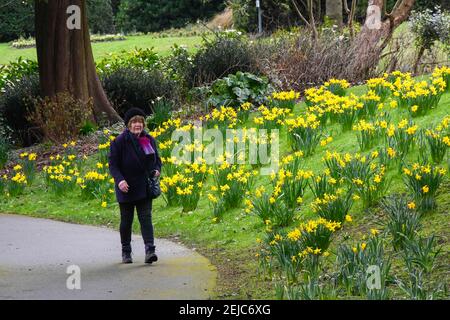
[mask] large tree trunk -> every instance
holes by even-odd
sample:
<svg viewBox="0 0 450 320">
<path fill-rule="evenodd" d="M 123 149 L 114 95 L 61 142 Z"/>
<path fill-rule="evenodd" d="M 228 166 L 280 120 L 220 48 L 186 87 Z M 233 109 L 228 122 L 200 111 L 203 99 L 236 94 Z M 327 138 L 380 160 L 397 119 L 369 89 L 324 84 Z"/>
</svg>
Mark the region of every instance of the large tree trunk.
<svg viewBox="0 0 450 320">
<path fill-rule="evenodd" d="M 355 51 L 351 62 L 348 68 L 355 74 L 368 74 L 376 65 L 382 52 L 388 43 L 396 27 L 408 18 L 414 4 L 415 0 L 403 0 L 398 2 L 398 4 L 391 13 L 387 15 L 385 20 L 382 20 L 377 23 L 376 18 L 376 11 L 383 14 L 384 6 L 384 0 L 369 0 L 369 4 L 365 23 L 355 40 Z"/>
<path fill-rule="evenodd" d="M 47 1 L 35 0 L 35 11 L 36 43 L 39 68 L 41 92 L 43 96 L 53 97 L 59 92 L 69 92 L 76 98 L 85 102 L 92 98 L 94 106 L 92 118 L 98 122 L 105 119 L 111 122 L 121 121 L 120 117 L 112 107 L 102 87 L 96 72 L 90 40 L 86 8 L 86 1 L 80 0 L 53 0 Z M 67 19 L 71 16 L 66 12 L 69 5 L 77 5 L 81 10 L 81 29 L 70 30 L 67 26 Z"/>
<path fill-rule="evenodd" d="M 326 14 L 330 19 L 334 21 L 334 23 L 340 27 L 342 26 L 343 22 L 343 11 L 342 0 L 326 0 Z"/>
</svg>

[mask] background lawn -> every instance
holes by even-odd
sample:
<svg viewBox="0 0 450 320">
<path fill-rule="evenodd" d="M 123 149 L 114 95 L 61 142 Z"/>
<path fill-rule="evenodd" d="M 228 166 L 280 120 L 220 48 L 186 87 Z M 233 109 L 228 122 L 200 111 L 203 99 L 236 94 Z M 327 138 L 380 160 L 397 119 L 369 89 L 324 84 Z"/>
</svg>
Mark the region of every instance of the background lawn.
<svg viewBox="0 0 450 320">
<path fill-rule="evenodd" d="M 202 38 L 200 36 L 184 37 L 173 37 L 157 38 L 150 35 L 142 35 L 138 36 L 127 36 L 127 40 L 121 41 L 104 42 L 92 43 L 94 57 L 96 60 L 106 56 L 110 53 L 125 50 L 130 50 L 136 47 L 141 48 L 148 48 L 153 47 L 155 51 L 162 56 L 168 55 L 170 52 L 170 48 L 173 44 L 186 45 L 189 52 L 194 52 L 197 50 L 196 45 L 201 43 Z M 19 56 L 30 59 L 37 59 L 36 54 L 36 48 L 18 49 L 12 48 L 9 43 L 0 43 L 0 64 L 7 64 L 11 61 L 17 60 Z"/>
</svg>

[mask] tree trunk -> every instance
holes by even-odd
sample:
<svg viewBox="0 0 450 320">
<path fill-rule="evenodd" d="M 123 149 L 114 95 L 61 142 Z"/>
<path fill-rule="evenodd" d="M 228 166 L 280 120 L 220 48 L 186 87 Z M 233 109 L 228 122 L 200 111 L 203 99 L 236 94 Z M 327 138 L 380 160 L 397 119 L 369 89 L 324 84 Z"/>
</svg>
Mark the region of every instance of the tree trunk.
<svg viewBox="0 0 450 320">
<path fill-rule="evenodd" d="M 334 21 L 334 23 L 340 27 L 342 26 L 343 22 L 343 11 L 342 0 L 326 0 L 326 14 L 330 19 Z"/>
<path fill-rule="evenodd" d="M 110 104 L 98 78 L 94 62 L 87 19 L 86 1 L 80 0 L 53 0 L 49 1 L 35 0 L 36 47 L 39 66 L 40 84 L 42 95 L 52 97 L 61 92 L 69 92 L 76 98 L 84 102 L 92 99 L 94 106 L 92 118 L 98 123 L 102 120 L 108 120 L 112 123 L 121 121 L 120 117 Z M 70 30 L 67 26 L 67 19 L 71 16 L 66 12 L 69 5 L 77 5 L 81 10 L 81 29 Z"/>
<path fill-rule="evenodd" d="M 408 18 L 414 4 L 415 0 L 402 0 L 398 6 L 388 15 L 385 20 L 377 19 L 384 10 L 384 0 L 369 0 L 369 4 L 365 23 L 360 32 L 355 39 L 355 43 L 353 57 L 348 70 L 355 75 L 366 75 L 378 64 L 379 57 L 391 38 L 395 28 Z"/>
<path fill-rule="evenodd" d="M 417 74 L 418 69 L 420 61 L 420 60 L 425 52 L 426 49 L 424 45 L 422 45 L 419 50 L 415 63 L 413 69 L 413 74 Z"/>
</svg>

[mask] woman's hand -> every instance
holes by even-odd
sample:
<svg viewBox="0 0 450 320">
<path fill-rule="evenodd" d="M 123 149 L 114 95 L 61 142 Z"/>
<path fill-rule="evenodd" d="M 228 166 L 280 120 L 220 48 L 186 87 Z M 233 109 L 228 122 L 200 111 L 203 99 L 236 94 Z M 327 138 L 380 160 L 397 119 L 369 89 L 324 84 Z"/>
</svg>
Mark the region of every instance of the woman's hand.
<svg viewBox="0 0 450 320">
<path fill-rule="evenodd" d="M 127 193 L 129 189 L 129 186 L 125 180 L 123 180 L 119 182 L 118 186 L 121 191 L 125 193 Z"/>
<path fill-rule="evenodd" d="M 160 172 L 158 170 L 154 170 L 153 173 L 154 173 L 154 177 L 159 177 L 160 176 Z"/>
</svg>

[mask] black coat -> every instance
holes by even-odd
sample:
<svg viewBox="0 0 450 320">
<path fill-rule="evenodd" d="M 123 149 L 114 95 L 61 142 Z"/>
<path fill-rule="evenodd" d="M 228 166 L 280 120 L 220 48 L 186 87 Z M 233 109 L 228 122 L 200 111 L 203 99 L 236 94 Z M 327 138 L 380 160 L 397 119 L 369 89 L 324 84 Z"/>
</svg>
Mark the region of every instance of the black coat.
<svg viewBox="0 0 450 320">
<path fill-rule="evenodd" d="M 154 170 L 161 172 L 161 160 L 158 153 L 155 139 L 146 132 L 142 131 L 141 136 L 145 135 L 149 138 L 152 146 L 155 151 L 155 155 L 146 155 L 142 149 L 136 136 L 126 129 L 115 140 L 111 142 L 109 155 L 109 170 L 115 182 L 115 190 L 117 201 L 120 203 L 132 202 L 148 198 L 146 184 L 146 175 L 143 166 L 147 166 L 147 170 L 150 174 Z M 118 187 L 119 182 L 124 180 L 128 183 L 129 187 L 128 193 L 122 192 Z M 138 152 L 138 156 L 136 153 L 131 139 L 134 139 Z"/>
</svg>

